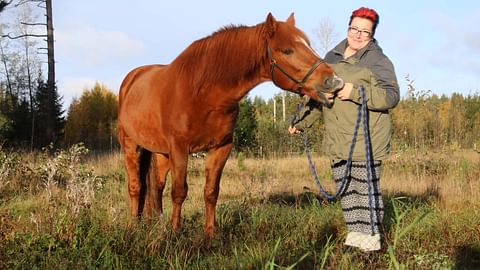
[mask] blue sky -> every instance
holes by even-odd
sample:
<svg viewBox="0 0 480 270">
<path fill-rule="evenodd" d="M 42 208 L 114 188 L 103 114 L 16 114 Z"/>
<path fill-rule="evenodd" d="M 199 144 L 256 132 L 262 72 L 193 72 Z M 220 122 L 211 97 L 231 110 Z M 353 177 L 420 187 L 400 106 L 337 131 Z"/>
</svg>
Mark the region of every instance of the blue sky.
<svg viewBox="0 0 480 270">
<path fill-rule="evenodd" d="M 278 20 L 284 20 L 294 11 L 297 26 L 304 31 L 319 50 L 319 39 L 314 33 L 322 21 L 329 20 L 334 27 L 334 45 L 345 38 L 348 20 L 352 10 L 364 6 L 376 9 L 380 16 L 380 23 L 377 29 L 376 37 L 384 51 L 394 64 L 403 97 L 407 90 L 405 76 L 409 75 L 417 90 L 430 90 L 439 95 L 457 92 L 467 95 L 480 92 L 480 12 L 480 4 L 476 1 L 354 1 L 305 1 L 269 0 L 215 1 L 211 0 L 193 1 L 168 1 L 148 0 L 136 1 L 114 0 L 98 0 L 70 1 L 54 0 L 54 22 L 56 45 L 56 68 L 59 90 L 67 105 L 74 96 L 79 96 L 85 87 L 91 87 L 97 81 L 104 84 L 115 92 L 128 71 L 139 65 L 170 62 L 185 48 L 194 41 L 210 34 L 223 26 L 231 24 L 253 25 L 262 22 L 270 11 Z M 281 91 L 270 83 L 263 83 L 249 94 L 269 98 Z"/>
</svg>

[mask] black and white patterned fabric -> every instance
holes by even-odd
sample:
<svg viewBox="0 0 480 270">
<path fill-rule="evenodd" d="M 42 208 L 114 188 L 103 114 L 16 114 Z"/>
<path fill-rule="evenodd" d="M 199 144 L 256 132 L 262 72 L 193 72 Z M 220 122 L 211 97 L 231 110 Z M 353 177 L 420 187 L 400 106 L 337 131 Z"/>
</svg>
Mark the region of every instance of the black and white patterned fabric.
<svg viewBox="0 0 480 270">
<path fill-rule="evenodd" d="M 369 203 L 368 186 L 368 179 L 366 166 L 366 162 L 352 162 L 351 172 L 347 180 L 345 191 L 341 195 L 341 202 L 344 218 L 349 232 L 357 232 L 372 235 L 381 233 L 381 228 L 384 212 L 383 202 L 380 190 L 379 182 L 381 170 L 381 161 L 374 161 L 372 173 L 373 193 L 373 217 L 374 225 L 372 230 Z M 346 168 L 346 161 L 340 161 L 332 164 L 332 170 L 333 176 L 338 188 L 344 176 Z"/>
</svg>

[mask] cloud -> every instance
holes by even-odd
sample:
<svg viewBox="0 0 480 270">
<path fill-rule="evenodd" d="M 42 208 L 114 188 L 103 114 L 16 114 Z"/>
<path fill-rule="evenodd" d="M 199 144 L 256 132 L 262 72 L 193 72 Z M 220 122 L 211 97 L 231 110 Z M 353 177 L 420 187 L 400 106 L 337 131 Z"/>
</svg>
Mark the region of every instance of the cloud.
<svg viewBox="0 0 480 270">
<path fill-rule="evenodd" d="M 57 70 L 56 74 L 59 94 L 63 96 L 64 108 L 68 109 L 74 97 L 79 98 L 85 89 L 91 89 L 97 81 L 109 88 L 112 92 L 117 93 L 119 85 L 123 78 L 125 71 L 119 71 L 119 63 L 131 59 L 135 59 L 145 52 L 145 45 L 141 42 L 123 32 L 117 31 L 107 31 L 96 29 L 85 25 L 83 26 L 72 26 L 61 29 L 56 29 L 55 35 L 56 43 L 56 54 Z"/>
<path fill-rule="evenodd" d="M 96 82 L 96 80 L 92 78 L 74 78 L 68 77 L 63 79 L 58 82 L 59 93 L 63 96 L 64 106 L 68 108 L 73 98 L 79 98 L 84 90 L 87 88 L 91 88 Z"/>
<path fill-rule="evenodd" d="M 117 64 L 119 58 L 125 59 L 125 58 L 137 56 L 145 51 L 145 46 L 142 42 L 135 39 L 123 32 L 117 31 L 107 31 L 95 29 L 89 26 L 78 26 L 67 29 L 56 29 L 56 44 L 57 60 L 63 62 L 69 62 L 74 65 L 79 65 L 84 68 L 87 67 L 105 67 Z"/>
<path fill-rule="evenodd" d="M 464 38 L 466 46 L 474 52 L 479 53 L 480 53 L 480 32 L 472 33 L 474 32 L 468 32 L 464 34 Z"/>
</svg>

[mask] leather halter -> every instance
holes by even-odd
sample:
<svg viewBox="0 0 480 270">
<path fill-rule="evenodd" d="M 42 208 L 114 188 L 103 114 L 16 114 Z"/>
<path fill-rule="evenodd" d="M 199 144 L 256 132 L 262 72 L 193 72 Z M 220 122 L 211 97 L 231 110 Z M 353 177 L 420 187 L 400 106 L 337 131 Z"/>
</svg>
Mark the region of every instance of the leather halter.
<svg viewBox="0 0 480 270">
<path fill-rule="evenodd" d="M 318 66 L 325 61 L 321 59 L 320 59 L 316 61 L 303 78 L 302 80 L 298 80 L 293 77 L 285 71 L 286 70 L 279 65 L 278 65 L 276 60 L 273 57 L 270 49 L 268 45 L 267 48 L 267 52 L 270 62 L 270 75 L 273 83 L 278 86 L 278 85 L 275 80 L 273 70 L 274 72 L 275 67 L 279 69 L 285 76 L 297 84 L 297 91 L 301 90 L 304 86 L 304 84 L 313 73 Z"/>
</svg>

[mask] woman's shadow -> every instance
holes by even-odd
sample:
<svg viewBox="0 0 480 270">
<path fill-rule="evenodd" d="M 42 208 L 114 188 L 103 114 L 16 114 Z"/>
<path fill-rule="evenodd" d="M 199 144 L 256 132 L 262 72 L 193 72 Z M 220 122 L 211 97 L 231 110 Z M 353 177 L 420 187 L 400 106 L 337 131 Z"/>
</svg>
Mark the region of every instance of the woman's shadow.
<svg viewBox="0 0 480 270">
<path fill-rule="evenodd" d="M 403 192 L 398 192 L 388 193 L 383 196 L 385 214 L 384 221 L 384 231 L 386 235 L 390 235 L 395 228 L 395 221 L 394 200 L 401 200 L 403 205 L 408 209 L 424 207 L 429 207 L 434 202 L 440 200 L 440 193 L 438 188 L 432 187 L 419 194 L 411 194 Z M 315 192 L 306 189 L 300 194 L 286 193 L 288 192 L 271 194 L 267 199 L 267 203 L 276 204 L 305 207 L 313 204 L 321 206 L 326 204 L 328 202 L 324 198 Z M 454 260 L 454 269 L 480 269 L 480 243 L 478 242 L 457 247 Z"/>
</svg>

